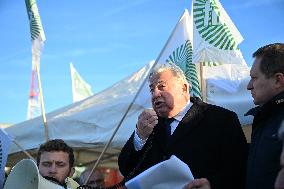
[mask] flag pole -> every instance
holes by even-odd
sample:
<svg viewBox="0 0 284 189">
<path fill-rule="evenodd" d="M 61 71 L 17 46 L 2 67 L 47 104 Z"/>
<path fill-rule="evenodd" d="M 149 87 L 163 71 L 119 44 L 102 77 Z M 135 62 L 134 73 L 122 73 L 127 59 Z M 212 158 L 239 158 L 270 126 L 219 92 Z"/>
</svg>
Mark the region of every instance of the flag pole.
<svg viewBox="0 0 284 189">
<path fill-rule="evenodd" d="M 49 139 L 48 132 L 48 128 L 47 124 L 45 111 L 44 104 L 43 96 L 42 91 L 41 83 L 40 74 L 38 66 L 38 63 L 37 62 L 35 63 L 38 81 L 39 93 L 39 97 L 41 106 L 42 116 L 44 126 L 45 134 L 45 140 L 48 141 Z"/>
<path fill-rule="evenodd" d="M 37 75 L 39 91 L 39 97 L 41 108 L 41 110 L 43 121 L 45 132 L 45 140 L 47 141 L 49 140 L 47 124 L 44 105 L 42 90 L 41 83 L 39 68 L 39 63 L 40 59 L 41 51 L 43 47 L 43 42 L 45 41 L 45 37 L 40 18 L 36 2 L 36 0 L 25 0 L 28 15 L 30 24 L 30 28 L 32 41 L 32 65 L 35 66 L 36 71 Z"/>
<path fill-rule="evenodd" d="M 26 155 L 31 159 L 36 162 L 36 161 L 31 155 L 31 154 L 26 151 L 14 138 L 13 140 L 12 140 L 15 145 L 25 153 L 25 155 Z"/>
<path fill-rule="evenodd" d="M 207 102 L 206 96 L 207 98 L 206 91 L 207 93 L 206 81 L 204 81 L 203 74 L 203 63 L 201 62 L 199 63 L 200 67 L 200 84 L 202 99 L 204 102 Z"/>
<path fill-rule="evenodd" d="M 177 23 L 172 31 L 170 36 L 166 42 L 162 50 L 147 74 L 146 78 L 144 79 L 133 99 L 129 105 L 126 111 L 122 117 L 119 123 L 116 127 L 111 137 L 107 143 L 104 147 L 103 151 L 101 153 L 92 169 L 85 182 L 84 185 L 86 185 L 90 177 L 94 171 L 96 169 L 102 158 L 109 146 L 118 130 L 122 124 L 125 118 L 132 107 L 139 94 L 143 88 L 143 87 L 146 83 L 149 76 L 149 75 L 155 66 L 159 61 L 166 47 L 168 46 L 169 42 L 173 35 L 176 30 L 179 23 L 184 14 L 184 12 L 180 17 L 179 21 Z"/>
</svg>

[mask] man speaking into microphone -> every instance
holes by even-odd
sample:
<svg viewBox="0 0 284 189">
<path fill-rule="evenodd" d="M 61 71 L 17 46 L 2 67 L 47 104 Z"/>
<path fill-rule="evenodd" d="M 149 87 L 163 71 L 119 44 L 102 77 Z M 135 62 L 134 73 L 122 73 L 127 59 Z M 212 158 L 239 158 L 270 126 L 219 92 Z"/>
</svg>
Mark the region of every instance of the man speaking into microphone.
<svg viewBox="0 0 284 189">
<path fill-rule="evenodd" d="M 190 97 L 191 84 L 187 82 L 182 70 L 172 63 L 164 63 L 156 66 L 149 75 L 149 83 L 153 109 L 146 109 L 139 116 L 136 129 L 121 151 L 118 161 L 121 173 L 126 177 L 135 176 L 154 165 L 169 158 L 174 155 L 187 164 L 190 168 L 192 173 L 195 178 L 207 178 L 213 189 L 224 189 L 229 186 L 233 189 L 239 189 L 244 188 L 246 167 L 247 149 L 247 143 L 239 122 L 237 115 L 233 112 L 218 106 L 207 104 L 195 97 Z"/>
</svg>

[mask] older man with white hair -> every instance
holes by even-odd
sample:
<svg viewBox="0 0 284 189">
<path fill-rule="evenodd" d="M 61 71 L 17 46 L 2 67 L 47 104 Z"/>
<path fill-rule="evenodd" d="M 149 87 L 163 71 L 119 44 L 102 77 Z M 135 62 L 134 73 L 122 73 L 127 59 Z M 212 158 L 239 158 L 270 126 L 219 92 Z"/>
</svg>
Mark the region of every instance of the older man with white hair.
<svg viewBox="0 0 284 189">
<path fill-rule="evenodd" d="M 127 179 L 140 173 L 152 166 L 175 155 L 189 166 L 195 178 L 207 177 L 210 182 L 213 189 L 227 189 L 228 184 L 233 189 L 239 189 L 244 187 L 246 159 L 246 141 L 236 114 L 235 113 L 220 107 L 204 103 L 198 98 L 192 98 L 189 93 L 191 86 L 186 80 L 182 70 L 173 64 L 169 63 L 156 66 L 150 74 L 149 81 L 149 85 L 152 97 L 152 105 L 153 109 L 144 110 L 138 118 L 137 128 L 123 148 L 119 157 L 119 167 L 121 172 Z"/>
</svg>

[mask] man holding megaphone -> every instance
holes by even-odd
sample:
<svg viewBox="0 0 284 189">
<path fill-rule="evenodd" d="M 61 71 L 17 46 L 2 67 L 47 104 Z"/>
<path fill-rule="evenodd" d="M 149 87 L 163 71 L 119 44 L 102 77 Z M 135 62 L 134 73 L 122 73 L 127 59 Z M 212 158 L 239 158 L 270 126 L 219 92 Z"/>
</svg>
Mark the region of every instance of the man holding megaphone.
<svg viewBox="0 0 284 189">
<path fill-rule="evenodd" d="M 66 144 L 62 139 L 58 139 L 48 141 L 40 146 L 37 155 L 37 163 L 32 159 L 24 159 L 17 163 L 13 168 L 8 176 L 5 184 L 4 189 L 16 189 L 20 188 L 39 189 L 75 189 L 80 185 L 70 178 L 74 172 L 74 158 L 73 149 Z"/>
<path fill-rule="evenodd" d="M 66 144 L 63 140 L 59 139 L 55 139 L 47 142 L 41 145 L 38 151 L 37 156 L 37 163 L 39 171 L 39 172 L 43 177 L 53 181 L 58 182 L 58 184 L 66 187 L 72 189 L 77 188 L 79 185 L 74 181 L 70 178 L 74 173 L 75 172 L 74 165 L 74 156 L 73 149 Z"/>
</svg>

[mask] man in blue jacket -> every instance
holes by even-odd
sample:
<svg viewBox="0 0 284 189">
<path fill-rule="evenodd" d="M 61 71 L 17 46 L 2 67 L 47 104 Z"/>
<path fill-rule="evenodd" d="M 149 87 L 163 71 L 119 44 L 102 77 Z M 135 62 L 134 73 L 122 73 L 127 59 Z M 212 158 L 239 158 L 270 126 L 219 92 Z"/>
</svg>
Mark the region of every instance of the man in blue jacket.
<svg viewBox="0 0 284 189">
<path fill-rule="evenodd" d="M 247 87 L 251 92 L 256 107 L 250 110 L 246 115 L 253 115 L 254 118 L 252 126 L 251 143 L 248 157 L 247 172 L 246 189 L 270 189 L 274 188 L 275 179 L 280 169 L 280 156 L 282 148 L 282 141 L 278 139 L 278 135 L 277 134 L 282 121 L 284 117 L 284 43 L 275 43 L 260 48 L 252 55 L 255 59 L 250 72 L 251 79 Z"/>
</svg>

